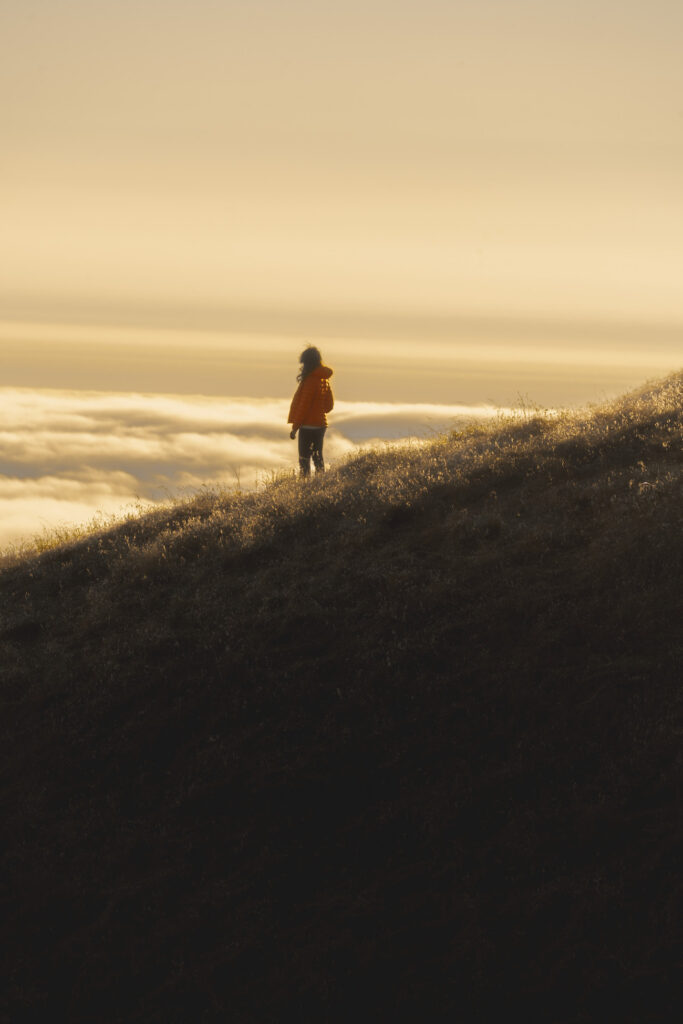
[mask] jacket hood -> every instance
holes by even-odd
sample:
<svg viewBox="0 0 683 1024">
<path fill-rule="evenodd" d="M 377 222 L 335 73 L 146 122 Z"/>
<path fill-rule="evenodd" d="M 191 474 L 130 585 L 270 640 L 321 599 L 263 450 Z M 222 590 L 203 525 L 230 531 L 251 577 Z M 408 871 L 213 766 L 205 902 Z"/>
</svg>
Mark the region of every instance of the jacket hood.
<svg viewBox="0 0 683 1024">
<path fill-rule="evenodd" d="M 333 369 L 323 364 L 312 370 L 309 376 L 313 377 L 317 377 L 320 379 L 329 379 L 333 374 Z"/>
</svg>

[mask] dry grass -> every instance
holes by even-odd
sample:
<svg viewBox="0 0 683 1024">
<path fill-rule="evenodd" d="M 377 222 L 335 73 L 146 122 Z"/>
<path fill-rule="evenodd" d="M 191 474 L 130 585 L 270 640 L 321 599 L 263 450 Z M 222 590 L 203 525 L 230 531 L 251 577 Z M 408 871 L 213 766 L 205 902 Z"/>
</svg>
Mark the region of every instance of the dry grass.
<svg viewBox="0 0 683 1024">
<path fill-rule="evenodd" d="M 642 1021 L 655 994 L 674 1004 L 674 869 L 681 852 L 673 817 L 680 778 L 681 373 L 604 407 L 556 416 L 536 410 L 423 443 L 364 452 L 307 484 L 283 474 L 255 493 L 202 491 L 193 498 L 4 555 L 0 583 L 5 821 L 10 829 L 3 870 L 14 886 L 2 902 L 14 949 L 7 1006 L 12 1021 L 67 1009 L 72 1021 L 141 1021 L 313 1019 L 495 1019 L 504 1002 L 523 1002 L 527 1019 Z"/>
</svg>

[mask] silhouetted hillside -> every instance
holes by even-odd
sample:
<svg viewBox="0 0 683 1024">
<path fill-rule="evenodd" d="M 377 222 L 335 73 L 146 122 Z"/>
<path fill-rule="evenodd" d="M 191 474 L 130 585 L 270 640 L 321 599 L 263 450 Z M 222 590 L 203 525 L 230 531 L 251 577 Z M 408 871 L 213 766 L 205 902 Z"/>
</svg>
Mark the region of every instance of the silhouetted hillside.
<svg viewBox="0 0 683 1024">
<path fill-rule="evenodd" d="M 366 452 L 306 485 L 288 476 L 255 493 L 206 494 L 40 552 L 7 555 L 0 575 L 3 781 L 2 917 L 8 953 L 3 1019 L 85 1022 L 503 1020 L 518 1006 L 528 1022 L 664 1021 L 676 1018 L 681 844 L 681 435 L 683 375 L 678 376 L 592 412 L 551 416 L 534 413 L 417 445 Z"/>
</svg>

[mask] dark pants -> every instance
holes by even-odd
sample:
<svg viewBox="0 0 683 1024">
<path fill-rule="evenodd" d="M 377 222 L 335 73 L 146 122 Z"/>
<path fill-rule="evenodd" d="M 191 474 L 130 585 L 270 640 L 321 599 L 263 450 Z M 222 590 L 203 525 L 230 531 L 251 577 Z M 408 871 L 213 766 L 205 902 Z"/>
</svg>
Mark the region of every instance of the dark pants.
<svg viewBox="0 0 683 1024">
<path fill-rule="evenodd" d="M 298 442 L 299 462 L 301 475 L 307 478 L 310 474 L 310 467 L 311 457 L 317 472 L 324 472 L 325 468 L 323 457 L 323 443 L 326 427 L 315 428 L 301 427 L 298 434 Z"/>
</svg>

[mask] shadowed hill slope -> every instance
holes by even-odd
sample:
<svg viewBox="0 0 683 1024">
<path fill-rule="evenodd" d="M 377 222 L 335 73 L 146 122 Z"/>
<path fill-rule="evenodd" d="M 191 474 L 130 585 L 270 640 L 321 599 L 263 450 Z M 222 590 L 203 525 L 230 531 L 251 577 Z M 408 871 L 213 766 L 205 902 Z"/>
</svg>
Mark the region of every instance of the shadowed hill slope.
<svg viewBox="0 0 683 1024">
<path fill-rule="evenodd" d="M 528 1021 L 645 1021 L 656 998 L 674 1018 L 681 853 L 681 435 L 683 379 L 679 373 L 644 392 L 583 414 L 525 416 L 413 446 L 365 453 L 306 485 L 286 476 L 255 494 L 204 494 L 39 554 L 6 557 L 0 576 L 0 664 L 2 708 L 3 924 L 9 950 L 4 1005 L 8 1020 L 172 1022 L 211 1020 L 495 1020 L 503 1006 L 523 1005 Z"/>
</svg>

